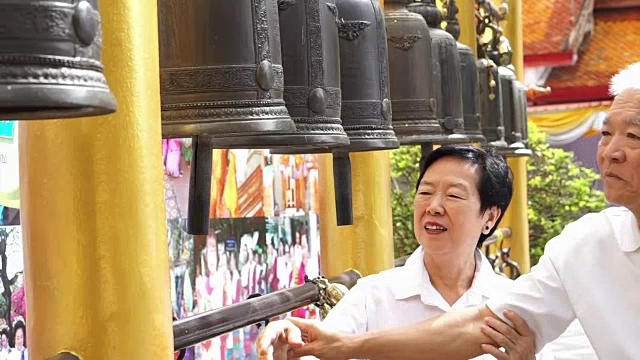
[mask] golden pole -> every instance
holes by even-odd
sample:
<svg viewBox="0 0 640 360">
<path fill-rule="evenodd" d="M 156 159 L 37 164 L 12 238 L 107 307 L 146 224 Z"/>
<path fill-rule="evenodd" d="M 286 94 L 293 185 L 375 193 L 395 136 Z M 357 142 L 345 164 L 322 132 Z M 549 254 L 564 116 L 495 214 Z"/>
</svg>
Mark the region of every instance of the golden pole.
<svg viewBox="0 0 640 360">
<path fill-rule="evenodd" d="M 21 122 L 19 126 L 21 213 L 25 251 L 28 341 L 30 358 L 46 359 L 66 350 L 84 359 L 172 359 L 173 346 L 167 247 L 162 176 L 157 19 L 155 0 L 111 0 L 101 2 L 105 74 L 118 102 L 118 111 L 110 116 L 69 120 Z"/>
<path fill-rule="evenodd" d="M 512 63 L 515 67 L 517 79 L 522 82 L 524 81 L 523 40 L 523 31 L 522 8 L 522 0 L 508 0 L 509 11 L 506 17 L 506 23 L 503 29 L 505 36 L 509 39 L 513 53 Z"/>
<path fill-rule="evenodd" d="M 477 40 L 475 24 L 475 0 L 458 0 L 456 3 L 459 9 L 458 16 L 460 27 L 460 33 L 459 42 L 470 47 L 474 54 L 475 58 L 477 58 Z"/>
<path fill-rule="evenodd" d="M 513 234 L 510 241 L 512 250 L 511 251 L 512 259 L 518 263 L 523 274 L 530 271 L 530 266 L 529 226 L 527 211 L 528 207 L 527 180 L 527 157 L 522 156 L 508 158 L 507 161 L 514 175 L 514 195 L 509 209 L 505 215 L 503 223 L 506 226 L 511 227 Z M 506 25 L 503 29 L 506 37 L 509 39 L 513 52 L 512 62 L 515 68 L 518 80 L 524 82 L 523 45 L 522 12 L 522 0 L 508 0 L 509 11 L 506 17 Z"/>
<path fill-rule="evenodd" d="M 394 262 L 393 232 L 391 206 L 391 183 L 389 151 L 370 151 L 372 152 L 351 153 L 354 225 L 337 227 L 335 209 L 335 193 L 333 181 L 332 159 L 331 155 L 319 155 L 319 189 L 322 194 L 320 208 L 321 263 L 323 275 L 334 276 L 347 269 L 352 268 L 358 270 L 365 276 L 393 267 Z M 384 6 L 383 0 L 379 3 Z"/>
<path fill-rule="evenodd" d="M 512 170 L 513 174 L 514 192 L 512 200 L 503 220 L 501 227 L 510 227 L 512 230 L 512 235 L 510 239 L 511 253 L 511 258 L 519 264 L 522 273 L 527 273 L 530 269 L 529 225 L 527 212 L 528 206 L 527 181 L 527 162 L 528 158 L 524 156 L 507 158 L 507 162 Z"/>
<path fill-rule="evenodd" d="M 394 261 L 393 234 L 391 207 L 391 183 L 389 151 L 371 151 L 373 152 L 351 153 L 354 225 L 337 227 L 335 209 L 335 191 L 333 187 L 332 160 L 331 155 L 319 155 L 319 188 L 322 195 L 320 209 L 321 262 L 323 274 L 327 276 L 333 276 L 351 268 L 358 270 L 365 276 L 393 267 Z"/>
<path fill-rule="evenodd" d="M 322 154 L 318 156 L 319 191 L 322 195 L 320 198 L 319 219 L 321 243 L 321 267 L 323 275 L 331 277 L 336 275 L 350 268 L 355 268 L 362 271 L 356 264 L 363 263 L 362 259 L 354 259 L 353 252 L 354 234 L 353 230 L 354 226 L 337 226 L 334 180 L 333 173 L 333 163 L 331 154 Z M 352 182 L 355 177 L 355 175 L 352 171 Z M 354 225 L 356 212 L 354 207 Z M 351 159 L 353 171 L 353 159 Z"/>
</svg>

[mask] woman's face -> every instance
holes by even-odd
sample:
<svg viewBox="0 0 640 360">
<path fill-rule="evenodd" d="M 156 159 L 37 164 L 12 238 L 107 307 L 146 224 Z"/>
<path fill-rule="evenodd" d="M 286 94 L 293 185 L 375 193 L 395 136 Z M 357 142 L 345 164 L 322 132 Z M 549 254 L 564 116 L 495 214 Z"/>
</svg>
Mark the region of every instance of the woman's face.
<svg viewBox="0 0 640 360">
<path fill-rule="evenodd" d="M 217 251 L 215 248 L 205 248 L 206 254 L 205 252 L 208 271 L 211 273 L 215 273 L 216 270 L 218 266 Z"/>
<path fill-rule="evenodd" d="M 8 339 L 6 335 L 4 334 L 2 334 L 0 340 L 0 345 L 4 348 L 8 347 Z"/>
<path fill-rule="evenodd" d="M 480 212 L 481 204 L 478 188 L 480 170 L 478 166 L 465 160 L 453 157 L 446 157 L 438 160 L 428 168 L 418 188 L 414 201 L 414 232 L 417 240 L 423 247 L 426 253 L 433 255 L 442 255 L 459 253 L 460 251 L 472 253 L 482 232 L 487 233 L 486 226 L 492 227 L 497 219 L 500 212 L 498 208 L 489 209 L 484 214 Z"/>
<path fill-rule="evenodd" d="M 24 336 L 22 328 L 18 328 L 16 331 L 15 336 L 15 347 L 18 349 L 22 349 L 24 342 Z"/>
</svg>

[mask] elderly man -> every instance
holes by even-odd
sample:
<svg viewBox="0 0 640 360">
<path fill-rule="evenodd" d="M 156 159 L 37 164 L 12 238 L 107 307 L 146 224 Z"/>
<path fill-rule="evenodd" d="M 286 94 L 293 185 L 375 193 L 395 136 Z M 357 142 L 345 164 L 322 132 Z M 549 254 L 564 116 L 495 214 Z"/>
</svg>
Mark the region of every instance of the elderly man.
<svg viewBox="0 0 640 360">
<path fill-rule="evenodd" d="M 535 336 L 538 350 L 561 334 L 575 318 L 579 319 L 599 359 L 638 359 L 640 355 L 640 101 L 640 63 L 635 63 L 613 77 L 611 89 L 615 98 L 602 129 L 602 138 L 598 146 L 598 163 L 603 177 L 606 199 L 617 206 L 598 213 L 590 214 L 567 226 L 561 234 L 549 242 L 539 263 L 527 274 L 519 278 L 508 292 L 493 298 L 485 305 L 475 308 L 452 311 L 434 319 L 406 327 L 355 335 L 348 335 L 331 332 L 314 323 L 298 320 L 284 321 L 264 332 L 258 344 L 258 350 L 265 360 L 274 349 L 276 353 L 288 352 L 289 357 L 313 355 L 321 359 L 466 359 L 495 350 L 495 346 L 516 331 L 505 323 L 516 313 L 525 319 Z"/>
</svg>

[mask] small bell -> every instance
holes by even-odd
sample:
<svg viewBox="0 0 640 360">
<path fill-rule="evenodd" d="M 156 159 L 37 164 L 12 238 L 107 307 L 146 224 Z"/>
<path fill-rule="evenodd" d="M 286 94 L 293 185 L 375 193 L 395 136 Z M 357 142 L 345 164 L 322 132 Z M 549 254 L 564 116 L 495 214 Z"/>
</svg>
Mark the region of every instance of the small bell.
<svg viewBox="0 0 640 360">
<path fill-rule="evenodd" d="M 64 1 L 36 0 L 1 0 L 0 5 L 0 111 L 0 120 L 56 119 L 104 115 L 116 111 L 116 100 L 110 90 L 104 75 L 101 61 L 102 47 L 101 19 L 98 10 L 98 0 L 70 0 Z"/>
<path fill-rule="evenodd" d="M 505 123 L 505 138 L 509 146 L 500 152 L 505 156 L 511 157 L 524 156 L 531 156 L 531 150 L 527 149 L 524 138 L 527 125 L 526 102 L 526 91 L 521 83 L 516 78 L 513 67 L 499 67 L 499 75 L 502 88 L 504 117 Z"/>
<path fill-rule="evenodd" d="M 521 127 L 522 138 L 522 142 L 526 148 L 529 148 L 528 127 L 528 88 L 518 81 L 517 85 L 518 89 L 519 96 L 518 103 L 520 104 L 519 109 L 519 119 L 518 123 Z"/>
<path fill-rule="evenodd" d="M 478 59 L 477 63 L 479 86 L 481 125 L 482 132 L 488 142 L 487 147 L 500 149 L 508 146 L 505 140 L 505 134 L 501 90 L 501 85 L 499 81 L 495 81 L 498 77 L 498 68 L 491 60 L 483 59 Z"/>
<path fill-rule="evenodd" d="M 521 138 L 521 133 L 516 132 L 516 128 L 515 124 L 516 120 L 516 112 L 514 100 L 515 100 L 515 87 L 516 77 L 514 72 L 510 68 L 503 66 L 499 66 L 498 71 L 501 93 L 504 126 L 505 130 L 505 140 L 509 146 L 513 146 L 524 147 L 520 142 Z"/>
</svg>

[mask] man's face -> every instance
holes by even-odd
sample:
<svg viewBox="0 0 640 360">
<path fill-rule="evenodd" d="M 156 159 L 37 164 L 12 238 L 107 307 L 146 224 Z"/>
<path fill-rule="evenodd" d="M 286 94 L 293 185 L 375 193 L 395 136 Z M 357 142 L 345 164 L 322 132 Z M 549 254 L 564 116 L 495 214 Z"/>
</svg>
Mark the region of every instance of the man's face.
<svg viewBox="0 0 640 360">
<path fill-rule="evenodd" d="M 624 91 L 616 97 L 607 116 L 602 131 L 602 137 L 598 145 L 598 163 L 603 179 L 606 197 L 609 202 L 629 208 L 637 217 L 640 212 L 640 90 L 633 89 Z"/>
</svg>

